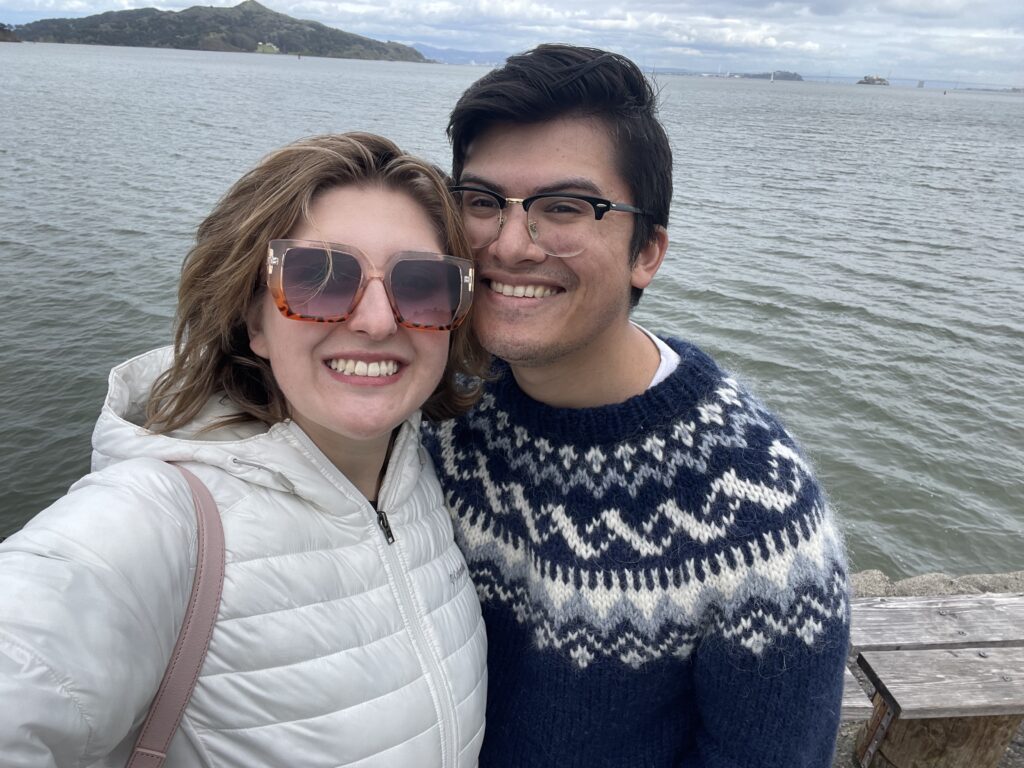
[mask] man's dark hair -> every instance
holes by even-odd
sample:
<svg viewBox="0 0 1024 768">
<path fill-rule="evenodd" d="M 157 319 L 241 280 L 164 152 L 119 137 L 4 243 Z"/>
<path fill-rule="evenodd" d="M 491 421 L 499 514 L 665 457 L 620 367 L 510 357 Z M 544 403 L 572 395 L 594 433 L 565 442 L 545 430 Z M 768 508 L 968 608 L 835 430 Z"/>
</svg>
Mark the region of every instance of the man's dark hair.
<svg viewBox="0 0 1024 768">
<path fill-rule="evenodd" d="M 672 191 L 672 158 L 668 138 L 656 115 L 656 95 L 642 71 L 627 57 L 598 49 L 560 44 L 546 44 L 524 53 L 510 57 L 503 66 L 483 76 L 466 90 L 451 113 L 447 131 L 453 150 L 453 178 L 460 180 L 470 144 L 496 123 L 535 124 L 565 117 L 594 117 L 606 123 L 615 152 L 616 169 L 627 183 L 635 204 L 649 213 L 636 216 L 630 248 L 630 264 L 635 263 L 641 249 L 653 238 L 658 225 L 667 227 Z M 633 288 L 632 305 L 637 303 L 643 290 Z"/>
</svg>

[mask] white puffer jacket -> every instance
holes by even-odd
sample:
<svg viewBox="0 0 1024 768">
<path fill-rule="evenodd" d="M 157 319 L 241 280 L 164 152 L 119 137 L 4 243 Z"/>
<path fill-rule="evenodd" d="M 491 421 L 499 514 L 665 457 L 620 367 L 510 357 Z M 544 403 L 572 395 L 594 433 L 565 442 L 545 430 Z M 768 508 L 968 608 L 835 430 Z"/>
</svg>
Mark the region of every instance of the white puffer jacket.
<svg viewBox="0 0 1024 768">
<path fill-rule="evenodd" d="M 0 763 L 6 768 L 58 766 L 123 766 L 174 646 L 192 583 L 196 552 L 196 514 L 186 484 L 169 461 L 182 463 L 208 486 L 218 504 L 226 536 L 226 576 L 218 619 L 198 684 L 169 752 L 166 768 L 245 766 L 469 767 L 476 764 L 484 727 L 486 639 L 477 599 L 453 535 L 434 470 L 418 439 L 419 415 L 401 427 L 379 497 L 396 540 L 388 545 L 372 506 L 292 422 L 224 428 L 196 436 L 193 429 L 228 411 L 213 401 L 186 435 L 155 435 L 138 426 L 152 380 L 170 361 L 166 348 L 136 358 L 112 370 L 108 396 L 94 433 L 93 472 L 0 547 Z"/>
</svg>

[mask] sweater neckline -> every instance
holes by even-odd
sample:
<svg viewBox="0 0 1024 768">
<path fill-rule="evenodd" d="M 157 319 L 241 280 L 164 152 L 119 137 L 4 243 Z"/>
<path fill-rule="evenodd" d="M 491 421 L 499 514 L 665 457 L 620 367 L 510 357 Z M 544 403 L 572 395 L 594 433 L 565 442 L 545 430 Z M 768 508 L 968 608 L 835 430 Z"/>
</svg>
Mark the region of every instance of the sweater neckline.
<svg viewBox="0 0 1024 768">
<path fill-rule="evenodd" d="M 487 386 L 495 401 L 495 407 L 508 413 L 511 425 L 527 429 L 534 437 L 541 436 L 563 443 L 587 444 L 617 442 L 670 424 L 682 418 L 718 386 L 724 374 L 712 360 L 696 346 L 678 339 L 666 339 L 666 343 L 680 355 L 680 364 L 666 380 L 623 402 L 603 406 L 584 408 L 560 408 L 547 405 L 530 397 L 519 387 L 507 363 L 497 362 L 493 373 L 498 377 Z"/>
</svg>

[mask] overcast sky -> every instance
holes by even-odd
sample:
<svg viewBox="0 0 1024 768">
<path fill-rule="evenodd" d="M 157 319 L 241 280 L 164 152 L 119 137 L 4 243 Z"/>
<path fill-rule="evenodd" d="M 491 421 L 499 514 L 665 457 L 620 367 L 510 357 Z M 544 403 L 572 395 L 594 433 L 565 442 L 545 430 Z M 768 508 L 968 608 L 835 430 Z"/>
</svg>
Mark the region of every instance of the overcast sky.
<svg viewBox="0 0 1024 768">
<path fill-rule="evenodd" d="M 262 0 L 265 6 L 298 18 L 309 19 L 373 38 L 464 50 L 517 52 L 549 40 L 604 47 L 628 55 L 645 67 L 675 67 L 712 72 L 790 70 L 808 76 L 877 74 L 888 77 L 1024 87 L 1024 0 L 810 0 L 803 2 L 756 0 L 687 1 L 669 0 L 397 0 Z M 19 24 L 42 18 L 82 16 L 105 11 L 154 6 L 174 11 L 196 4 L 185 0 L 150 3 L 143 0 L 0 0 L 0 22 Z M 206 4 L 235 5 L 237 0 L 206 0 Z"/>
</svg>

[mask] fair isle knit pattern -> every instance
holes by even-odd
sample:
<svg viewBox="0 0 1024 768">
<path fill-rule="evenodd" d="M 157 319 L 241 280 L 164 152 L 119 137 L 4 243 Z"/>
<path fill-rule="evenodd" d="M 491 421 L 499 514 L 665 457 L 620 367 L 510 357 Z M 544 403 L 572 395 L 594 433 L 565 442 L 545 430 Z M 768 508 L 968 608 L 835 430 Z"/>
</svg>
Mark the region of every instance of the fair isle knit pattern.
<svg viewBox="0 0 1024 768">
<path fill-rule="evenodd" d="M 482 766 L 786 766 L 827 767 L 834 742 L 848 635 L 847 581 L 842 544 L 825 499 L 804 456 L 774 416 L 694 345 L 672 340 L 682 362 L 669 379 L 625 403 L 593 409 L 553 409 L 527 397 L 504 366 L 473 413 L 438 426 L 426 435 L 484 611 L 489 641 L 489 704 Z"/>
</svg>

